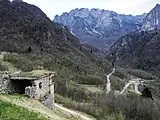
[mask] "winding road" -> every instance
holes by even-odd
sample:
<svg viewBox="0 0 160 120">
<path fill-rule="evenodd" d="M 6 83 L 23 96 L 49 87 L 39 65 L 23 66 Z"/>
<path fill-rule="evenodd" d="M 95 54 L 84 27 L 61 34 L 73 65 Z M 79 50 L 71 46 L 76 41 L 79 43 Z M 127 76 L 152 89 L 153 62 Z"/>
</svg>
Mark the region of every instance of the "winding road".
<svg viewBox="0 0 160 120">
<path fill-rule="evenodd" d="M 128 88 L 130 85 L 134 85 L 134 92 L 137 94 L 141 94 L 141 93 L 138 89 L 138 85 L 142 83 L 140 82 L 142 82 L 140 78 L 135 78 L 137 79 L 133 79 L 128 82 L 124 87 L 122 90 L 123 91 L 118 92 L 117 94 L 121 95 L 125 93 L 125 92 Z M 111 82 L 110 77 L 113 73 L 114 74 L 116 69 L 114 67 L 112 71 L 112 72 L 107 75 L 107 81 L 105 89 L 106 94 L 110 93 L 111 91 Z"/>
<path fill-rule="evenodd" d="M 106 88 L 105 89 L 107 95 L 111 90 L 111 85 L 110 76 L 115 73 L 115 68 L 113 68 L 112 72 L 107 75 L 107 79 Z"/>
<path fill-rule="evenodd" d="M 125 92 L 132 83 L 134 86 L 134 92 L 137 94 L 141 94 L 141 93 L 138 89 L 138 85 L 141 84 L 140 80 L 142 79 L 136 78 L 138 79 L 133 79 L 127 83 L 121 92 L 118 93 L 121 95 L 125 93 Z"/>
</svg>

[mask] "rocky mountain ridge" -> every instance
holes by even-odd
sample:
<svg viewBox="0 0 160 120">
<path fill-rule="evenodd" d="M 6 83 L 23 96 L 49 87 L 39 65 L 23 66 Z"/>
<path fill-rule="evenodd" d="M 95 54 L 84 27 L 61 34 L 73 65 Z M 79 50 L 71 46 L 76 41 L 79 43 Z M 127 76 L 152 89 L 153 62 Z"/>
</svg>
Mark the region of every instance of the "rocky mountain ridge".
<svg viewBox="0 0 160 120">
<path fill-rule="evenodd" d="M 90 9 L 90 10 L 86 8 L 76 9 L 73 10 L 68 13 L 66 12 L 59 16 L 55 16 L 54 20 L 53 21 L 64 25 L 68 27 L 71 33 L 78 37 L 81 41 L 85 43 L 90 44 L 95 47 L 102 49 L 108 49 L 110 45 L 114 42 L 119 38 L 124 35 L 131 32 L 138 31 L 152 30 L 156 28 L 159 29 L 160 27 L 160 11 L 160 6 L 158 3 L 148 14 L 144 13 L 143 15 L 138 15 L 136 16 L 119 14 L 113 11 L 104 10 L 98 9 Z"/>
<path fill-rule="evenodd" d="M 157 4 L 146 16 L 144 19 L 144 21 L 140 30 L 143 31 L 149 30 L 160 29 L 160 4 Z"/>
<path fill-rule="evenodd" d="M 115 12 L 106 10 L 96 9 L 91 9 L 91 10 L 84 8 L 80 9 L 77 9 L 73 10 L 68 13 L 64 13 L 60 16 L 56 15 L 53 21 L 64 25 L 68 27 L 71 32 L 75 35 L 82 41 L 89 44 L 93 45 L 95 47 L 102 48 L 111 43 L 121 36 L 122 35 L 126 34 L 126 33 L 138 30 L 141 26 L 143 22 L 143 18 L 144 18 L 146 14 L 141 15 L 137 16 L 128 15 L 118 14 Z"/>
</svg>

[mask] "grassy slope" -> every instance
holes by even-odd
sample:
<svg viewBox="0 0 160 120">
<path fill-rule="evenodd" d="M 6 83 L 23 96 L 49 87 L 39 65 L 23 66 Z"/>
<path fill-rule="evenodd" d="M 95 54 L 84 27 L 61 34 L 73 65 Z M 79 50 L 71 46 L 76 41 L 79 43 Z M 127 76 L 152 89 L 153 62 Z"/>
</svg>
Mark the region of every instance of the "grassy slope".
<svg viewBox="0 0 160 120">
<path fill-rule="evenodd" d="M 0 120 L 47 120 L 47 118 L 46 118 L 41 115 L 40 114 L 29 111 L 28 110 L 13 104 L 9 103 L 10 102 L 5 102 L 1 100 L 0 101 Z"/>
<path fill-rule="evenodd" d="M 76 116 L 66 112 L 60 109 L 56 108 L 55 107 L 55 111 L 53 111 L 49 109 L 39 102 L 39 101 L 32 99 L 19 95 L 0 95 L 0 120 L 12 120 L 10 119 L 23 120 L 21 119 L 26 120 L 83 120 Z"/>
</svg>

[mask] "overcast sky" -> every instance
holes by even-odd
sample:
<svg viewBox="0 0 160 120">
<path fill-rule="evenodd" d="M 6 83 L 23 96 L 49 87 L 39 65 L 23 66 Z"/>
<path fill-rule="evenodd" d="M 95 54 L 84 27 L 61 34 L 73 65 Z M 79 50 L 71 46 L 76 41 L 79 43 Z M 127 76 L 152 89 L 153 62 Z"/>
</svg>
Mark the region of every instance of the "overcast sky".
<svg viewBox="0 0 160 120">
<path fill-rule="evenodd" d="M 53 19 L 56 14 L 60 15 L 64 12 L 68 12 L 73 9 L 78 8 L 87 8 L 91 9 L 92 8 L 97 8 L 109 10 L 115 11 L 115 12 L 123 14 L 129 14 L 136 15 L 143 14 L 145 11 L 146 13 L 149 12 L 158 2 L 160 5 L 160 0 L 78 0 L 80 1 L 76 0 L 22 0 L 28 3 L 34 4 L 35 5 L 41 8 L 47 15 L 50 19 Z"/>
</svg>

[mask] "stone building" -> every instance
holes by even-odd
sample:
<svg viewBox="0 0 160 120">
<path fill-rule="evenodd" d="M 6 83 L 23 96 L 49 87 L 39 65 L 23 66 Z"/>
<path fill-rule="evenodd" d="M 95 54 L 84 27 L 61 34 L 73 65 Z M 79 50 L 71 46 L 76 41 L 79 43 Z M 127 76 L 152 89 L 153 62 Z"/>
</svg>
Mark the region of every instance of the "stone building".
<svg viewBox="0 0 160 120">
<path fill-rule="evenodd" d="M 55 108 L 54 107 L 54 82 L 53 80 L 54 74 L 51 74 L 37 78 L 25 77 L 21 77 L 15 76 L 17 77 L 4 73 L 2 74 L 0 74 L 0 93 L 10 94 L 14 93 L 23 94 L 32 98 L 39 100 L 51 109 Z"/>
</svg>

